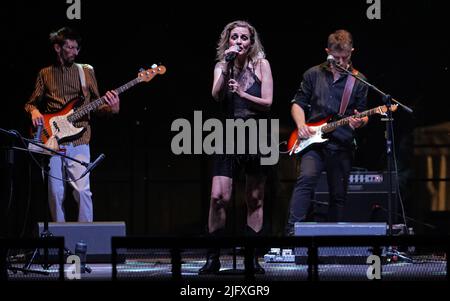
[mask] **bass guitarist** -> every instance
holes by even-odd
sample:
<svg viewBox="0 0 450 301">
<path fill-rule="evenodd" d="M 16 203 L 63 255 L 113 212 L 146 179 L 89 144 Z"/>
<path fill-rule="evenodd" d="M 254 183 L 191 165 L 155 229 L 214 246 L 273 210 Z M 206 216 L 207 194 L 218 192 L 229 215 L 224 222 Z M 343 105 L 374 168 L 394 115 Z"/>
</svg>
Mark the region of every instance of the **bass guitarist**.
<svg viewBox="0 0 450 301">
<path fill-rule="evenodd" d="M 61 110 L 72 100 L 79 98 L 79 106 L 84 105 L 98 98 L 99 94 L 96 80 L 93 68 L 88 65 L 83 65 L 74 63 L 79 52 L 81 39 L 77 33 L 68 27 L 64 27 L 50 34 L 51 45 L 56 54 L 56 62 L 51 66 L 41 69 L 37 77 L 35 88 L 29 100 L 25 105 L 25 109 L 31 116 L 32 123 L 36 127 L 42 125 L 44 119 L 42 114 Z M 93 207 L 90 187 L 89 174 L 75 182 L 85 171 L 85 167 L 58 156 L 52 156 L 50 160 L 50 168 L 48 185 L 50 210 L 54 222 L 65 222 L 65 216 L 63 206 L 65 196 L 66 182 L 60 179 L 68 179 L 73 189 L 74 198 L 79 206 L 78 222 L 93 222 Z M 74 124 L 78 127 L 83 127 L 85 130 L 77 136 L 62 143 L 66 153 L 69 157 L 73 157 L 85 162 L 90 162 L 90 152 L 89 145 L 91 134 L 89 116 L 87 115 Z M 117 91 L 108 91 L 104 97 L 106 103 L 99 107 L 97 111 L 108 114 L 119 112 L 119 97 Z"/>
<path fill-rule="evenodd" d="M 305 139 L 310 137 L 315 133 L 311 125 L 333 115 L 341 115 L 348 116 L 365 110 L 368 88 L 362 83 L 357 81 L 351 76 L 339 71 L 335 63 L 354 72 L 351 62 L 351 55 L 354 50 L 352 36 L 347 30 L 338 30 L 329 35 L 326 51 L 328 57 L 327 62 L 313 67 L 305 72 L 300 87 L 292 101 L 291 114 L 297 126 L 299 139 Z M 322 171 L 326 171 L 330 194 L 328 222 L 342 221 L 347 191 L 348 179 L 352 163 L 354 134 L 354 130 L 368 123 L 368 117 L 361 118 L 350 118 L 349 123 L 331 132 L 326 142 L 313 145 L 301 154 L 300 173 L 295 185 L 291 200 L 289 217 L 286 228 L 286 235 L 294 235 L 294 223 L 305 221 L 318 180 Z"/>
</svg>

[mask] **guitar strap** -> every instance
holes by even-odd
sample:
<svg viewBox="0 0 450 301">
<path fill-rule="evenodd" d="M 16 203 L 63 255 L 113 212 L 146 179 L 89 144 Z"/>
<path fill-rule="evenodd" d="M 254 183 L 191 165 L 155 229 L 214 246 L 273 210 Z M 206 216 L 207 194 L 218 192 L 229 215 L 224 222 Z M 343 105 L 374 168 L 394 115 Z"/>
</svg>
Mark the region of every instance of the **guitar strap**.
<svg viewBox="0 0 450 301">
<path fill-rule="evenodd" d="M 82 95 L 85 97 L 83 98 L 87 98 L 88 94 L 88 90 L 86 84 L 86 80 L 85 73 L 81 64 L 76 64 L 77 67 L 79 72 L 80 81 L 82 90 Z"/>
<path fill-rule="evenodd" d="M 340 106 L 339 115 L 343 116 L 345 112 L 349 102 L 350 97 L 352 93 L 356 78 L 353 76 L 348 75 L 346 83 L 342 97 Z M 353 69 L 352 72 L 353 75 L 357 75 L 359 72 L 355 69 Z"/>
</svg>

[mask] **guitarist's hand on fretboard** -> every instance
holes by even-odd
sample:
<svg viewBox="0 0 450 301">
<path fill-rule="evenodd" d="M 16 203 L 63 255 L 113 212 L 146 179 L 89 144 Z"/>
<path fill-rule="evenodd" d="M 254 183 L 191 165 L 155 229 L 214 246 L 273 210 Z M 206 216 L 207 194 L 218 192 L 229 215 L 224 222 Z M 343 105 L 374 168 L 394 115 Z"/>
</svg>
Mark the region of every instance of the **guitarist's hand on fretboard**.
<svg viewBox="0 0 450 301">
<path fill-rule="evenodd" d="M 119 94 L 114 90 L 110 90 L 112 91 L 108 91 L 105 95 L 105 101 L 108 106 L 110 106 L 113 113 L 118 113 L 120 108 L 120 103 Z"/>
<path fill-rule="evenodd" d="M 113 90 L 109 91 L 103 96 L 80 107 L 75 110 L 75 106 L 79 100 L 75 98 L 69 101 L 62 109 L 57 112 L 48 113 L 43 115 L 38 111 L 33 111 L 32 116 L 33 124 L 36 126 L 38 120 L 43 120 L 42 133 L 40 140 L 47 146 L 60 143 L 66 140 L 72 140 L 82 134 L 86 129 L 82 127 L 76 127 L 73 123 L 92 111 L 106 109 L 107 112 L 118 113 L 120 101 L 118 95 L 139 83 L 149 81 L 159 74 L 163 74 L 167 71 L 163 65 L 158 66 L 156 65 L 150 69 L 139 72 L 136 78 L 121 86 Z"/>
</svg>

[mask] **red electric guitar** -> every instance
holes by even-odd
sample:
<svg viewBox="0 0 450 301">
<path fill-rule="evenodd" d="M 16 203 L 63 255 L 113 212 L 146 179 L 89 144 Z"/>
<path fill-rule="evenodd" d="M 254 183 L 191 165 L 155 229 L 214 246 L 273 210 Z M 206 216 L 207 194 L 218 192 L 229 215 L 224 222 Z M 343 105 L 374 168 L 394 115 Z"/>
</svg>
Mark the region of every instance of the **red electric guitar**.
<svg viewBox="0 0 450 301">
<path fill-rule="evenodd" d="M 310 145 L 318 143 L 323 143 L 329 139 L 323 137 L 323 134 L 329 133 L 337 128 L 337 127 L 349 124 L 350 117 L 356 118 L 360 118 L 372 115 L 377 114 L 385 115 L 388 109 L 385 105 L 383 105 L 354 115 L 349 117 L 344 118 L 334 122 L 327 123 L 331 117 L 326 118 L 319 122 L 306 124 L 308 126 L 312 128 L 315 132 L 311 137 L 303 139 L 298 137 L 298 130 L 294 130 L 291 134 L 288 141 L 288 151 L 289 155 L 295 154 L 299 154 L 305 151 Z M 392 105 L 390 109 L 392 112 L 396 111 L 398 105 Z"/>
</svg>

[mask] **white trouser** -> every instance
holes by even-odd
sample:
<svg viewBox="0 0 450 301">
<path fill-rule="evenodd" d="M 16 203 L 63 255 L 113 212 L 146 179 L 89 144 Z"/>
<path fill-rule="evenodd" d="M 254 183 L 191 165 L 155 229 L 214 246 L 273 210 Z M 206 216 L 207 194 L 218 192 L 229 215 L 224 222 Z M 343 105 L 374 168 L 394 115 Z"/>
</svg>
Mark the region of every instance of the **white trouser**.
<svg viewBox="0 0 450 301">
<path fill-rule="evenodd" d="M 65 218 L 63 205 L 65 194 L 66 183 L 70 183 L 73 188 L 73 196 L 79 207 L 78 222 L 93 222 L 93 216 L 92 194 L 90 188 L 89 173 L 77 182 L 72 182 L 80 177 L 86 168 L 78 163 L 68 159 L 56 155 L 51 157 L 50 162 L 50 170 L 48 179 L 49 203 L 53 221 L 58 222 L 65 222 Z M 84 145 L 74 146 L 71 144 L 64 146 L 67 156 L 86 162 L 90 162 L 90 152 L 89 145 Z M 66 182 L 58 180 L 63 178 L 72 181 Z"/>
</svg>

